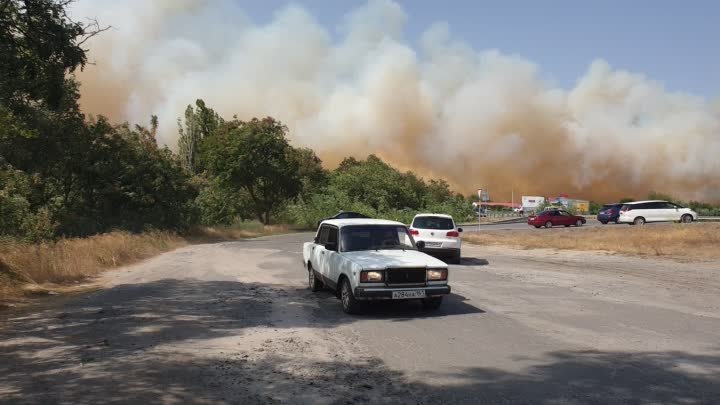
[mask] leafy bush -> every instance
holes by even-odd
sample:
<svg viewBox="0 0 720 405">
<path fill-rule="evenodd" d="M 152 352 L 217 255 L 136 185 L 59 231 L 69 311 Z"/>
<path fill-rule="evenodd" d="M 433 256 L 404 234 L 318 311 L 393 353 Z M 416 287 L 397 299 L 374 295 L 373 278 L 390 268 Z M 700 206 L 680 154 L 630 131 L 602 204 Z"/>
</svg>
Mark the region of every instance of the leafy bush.
<svg viewBox="0 0 720 405">
<path fill-rule="evenodd" d="M 320 220 L 334 215 L 341 211 L 356 211 L 372 217 L 387 219 L 409 224 L 415 215 L 422 212 L 429 212 L 451 214 L 459 223 L 474 215 L 471 204 L 460 195 L 454 195 L 445 181 L 432 179 L 427 183 L 410 172 L 403 173 L 388 165 L 377 157 L 372 155 L 363 161 L 352 158 L 345 159 L 338 168 L 330 173 L 328 185 L 306 198 L 302 198 L 287 207 L 288 218 L 294 223 L 305 228 L 314 228 Z"/>
</svg>

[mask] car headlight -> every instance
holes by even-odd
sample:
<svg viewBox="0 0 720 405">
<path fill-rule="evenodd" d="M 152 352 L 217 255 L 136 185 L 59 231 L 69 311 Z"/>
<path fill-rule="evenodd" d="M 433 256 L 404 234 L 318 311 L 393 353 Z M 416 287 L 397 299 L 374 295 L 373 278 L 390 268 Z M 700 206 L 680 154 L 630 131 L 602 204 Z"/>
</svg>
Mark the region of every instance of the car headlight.
<svg viewBox="0 0 720 405">
<path fill-rule="evenodd" d="M 384 273 L 381 271 L 362 271 L 360 274 L 360 282 L 383 282 L 384 280 Z"/>
<path fill-rule="evenodd" d="M 430 281 L 438 281 L 445 280 L 447 279 L 448 271 L 447 269 L 428 269 L 427 272 L 427 279 Z"/>
</svg>

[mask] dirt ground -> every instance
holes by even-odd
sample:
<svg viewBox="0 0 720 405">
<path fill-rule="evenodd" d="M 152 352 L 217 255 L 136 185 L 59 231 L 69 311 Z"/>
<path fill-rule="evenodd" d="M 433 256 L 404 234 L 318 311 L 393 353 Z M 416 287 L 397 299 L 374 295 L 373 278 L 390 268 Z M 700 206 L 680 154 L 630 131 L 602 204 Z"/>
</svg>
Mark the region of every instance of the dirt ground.
<svg viewBox="0 0 720 405">
<path fill-rule="evenodd" d="M 465 246 L 463 264 L 451 267 L 452 293 L 437 312 L 424 312 L 416 302 L 372 305 L 364 316 L 345 316 L 331 292 L 312 293 L 307 289 L 299 250 L 309 234 L 299 234 L 185 247 L 133 266 L 104 273 L 100 282 L 107 287 L 90 295 L 47 301 L 37 307 L 0 312 L 0 403 L 25 404 L 183 404 L 346 404 L 549 403 L 556 404 L 611 403 L 720 403 L 720 262 L 686 263 L 574 251 L 520 250 L 494 246 Z"/>
</svg>

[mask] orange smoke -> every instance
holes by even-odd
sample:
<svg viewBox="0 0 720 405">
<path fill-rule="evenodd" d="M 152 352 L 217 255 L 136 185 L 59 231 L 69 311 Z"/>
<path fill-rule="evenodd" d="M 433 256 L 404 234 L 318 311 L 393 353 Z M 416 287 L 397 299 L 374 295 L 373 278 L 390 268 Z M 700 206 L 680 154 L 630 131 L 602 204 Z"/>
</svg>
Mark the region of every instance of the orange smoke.
<svg viewBox="0 0 720 405">
<path fill-rule="evenodd" d="M 630 196 L 640 198 L 655 190 L 686 199 L 720 201 L 720 108 L 698 97 L 668 92 L 659 84 L 637 74 L 615 70 L 602 60 L 592 61 L 586 73 L 570 91 L 553 87 L 540 80 L 537 66 L 524 59 L 494 51 L 478 51 L 452 38 L 446 25 L 430 26 L 416 50 L 401 38 L 406 15 L 399 5 L 389 0 L 372 1 L 350 14 L 344 23 L 345 36 L 338 41 L 302 8 L 291 6 L 278 11 L 271 23 L 255 25 L 236 4 L 195 0 L 141 2 L 130 6 L 106 0 L 88 0 L 75 3 L 76 16 L 92 16 L 115 29 L 93 39 L 90 57 L 97 63 L 81 73 L 83 110 L 133 122 L 147 122 L 151 113 L 160 117 L 160 140 L 175 149 L 177 138 L 176 118 L 198 97 L 226 117 L 237 114 L 240 119 L 271 115 L 288 124 L 294 144 L 314 148 L 330 167 L 347 155 L 362 158 L 373 152 L 397 167 L 426 176 L 443 177 L 465 194 L 480 188 L 490 189 L 495 200 L 509 199 L 511 188 L 518 195 L 556 195 L 562 193 L 603 202 Z"/>
</svg>

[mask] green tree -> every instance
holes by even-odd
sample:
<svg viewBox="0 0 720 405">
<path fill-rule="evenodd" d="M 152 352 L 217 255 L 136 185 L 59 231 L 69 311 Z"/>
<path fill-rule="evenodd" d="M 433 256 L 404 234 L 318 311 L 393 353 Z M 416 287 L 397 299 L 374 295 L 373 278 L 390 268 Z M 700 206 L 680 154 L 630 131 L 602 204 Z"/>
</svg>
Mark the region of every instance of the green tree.
<svg viewBox="0 0 720 405">
<path fill-rule="evenodd" d="M 184 116 L 184 126 L 178 117 L 178 127 L 179 137 L 178 142 L 179 150 L 179 154 L 184 167 L 193 173 L 198 173 L 201 169 L 198 165 L 198 150 L 200 143 L 203 139 L 212 135 L 224 121 L 213 109 L 207 107 L 205 103 L 202 99 L 197 99 L 195 109 L 190 105 L 187 106 Z"/>
<path fill-rule="evenodd" d="M 668 194 L 653 191 L 648 194 L 647 199 L 650 200 L 662 200 L 667 201 L 674 202 L 677 200 Z"/>
<path fill-rule="evenodd" d="M 68 17 L 66 9 L 70 1 L 54 0 L 3 0 L 0 4 L 0 81 L 0 101 L 17 116 L 32 116 L 37 109 L 64 112 L 67 108 L 67 99 L 76 100 L 76 87 L 71 74 L 78 68 L 83 68 L 87 62 L 86 50 L 82 48 L 84 41 L 102 31 L 96 21 L 78 22 L 72 20 Z"/>
<path fill-rule="evenodd" d="M 245 220 L 249 219 L 253 216 L 248 214 L 248 207 L 250 206 L 249 197 L 246 191 L 239 189 L 224 187 L 215 177 L 204 182 L 196 199 L 196 203 L 198 211 L 200 224 L 205 225 L 230 225 L 234 223 L 238 220 Z"/>
<path fill-rule="evenodd" d="M 273 216 L 284 206 L 301 192 L 302 184 L 299 173 L 300 165 L 297 152 L 289 144 L 286 137 L 287 128 L 275 119 L 269 117 L 262 119 L 254 119 L 248 122 L 235 120 L 220 127 L 214 136 L 206 138 L 201 144 L 201 160 L 211 176 L 215 177 L 223 186 L 233 190 L 244 190 L 249 196 L 249 207 L 261 223 L 269 224 Z"/>
<path fill-rule="evenodd" d="M 322 166 L 322 162 L 312 149 L 306 148 L 297 148 L 295 151 L 299 166 L 298 174 L 302 183 L 300 196 L 303 200 L 307 200 L 310 196 L 318 192 L 327 185 L 329 174 Z"/>
<path fill-rule="evenodd" d="M 427 199 L 429 203 L 441 203 L 449 200 L 454 197 L 453 193 L 450 189 L 449 183 L 443 179 L 431 179 L 427 186 Z"/>
<path fill-rule="evenodd" d="M 339 165 L 337 169 L 337 171 L 343 171 L 351 168 L 358 165 L 362 162 L 359 161 L 355 158 L 351 156 L 343 159 Z"/>
<path fill-rule="evenodd" d="M 65 235 L 86 235 L 118 228 L 140 231 L 147 228 L 176 229 L 185 229 L 192 220 L 192 202 L 197 192 L 190 182 L 190 175 L 182 167 L 177 157 L 165 147 L 159 149 L 152 136 L 152 131 L 142 127 L 131 128 L 128 124 L 114 126 L 101 117 L 86 126 L 72 137 L 73 143 L 67 146 L 68 162 L 61 177 L 45 179 L 47 193 L 52 196 L 52 209 L 60 222 L 59 233 Z"/>
<path fill-rule="evenodd" d="M 423 206 L 425 187 L 424 183 L 412 173 L 402 173 L 390 166 L 374 155 L 370 155 L 365 161 L 357 162 L 339 169 L 332 173 L 330 181 L 330 186 L 344 193 L 352 199 L 363 202 L 371 207 L 374 211 L 383 212 L 393 209 L 417 209 Z"/>
<path fill-rule="evenodd" d="M 47 208 L 32 212 L 30 202 L 33 179 L 20 171 L 7 166 L 0 169 L 0 236 L 8 236 L 35 241 L 54 236 L 56 225 L 53 221 Z"/>
</svg>

